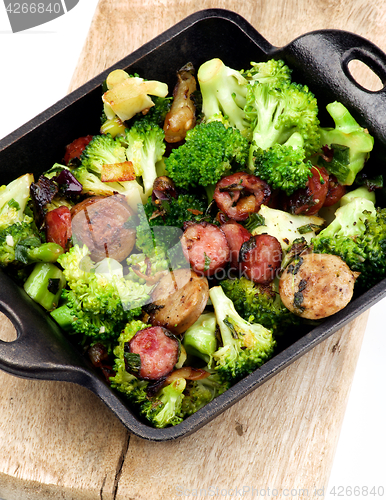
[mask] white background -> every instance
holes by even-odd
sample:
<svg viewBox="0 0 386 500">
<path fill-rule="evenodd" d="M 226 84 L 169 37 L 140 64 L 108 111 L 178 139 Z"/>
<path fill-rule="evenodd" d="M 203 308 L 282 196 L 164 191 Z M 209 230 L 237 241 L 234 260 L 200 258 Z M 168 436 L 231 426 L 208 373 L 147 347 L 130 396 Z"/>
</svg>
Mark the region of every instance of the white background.
<svg viewBox="0 0 386 500">
<path fill-rule="evenodd" d="M 3 2 L 0 3 L 0 139 L 54 103 L 66 94 L 81 51 L 97 4 L 97 0 L 80 0 L 79 4 L 65 15 L 44 25 L 19 33 L 12 33 Z M 386 495 L 386 461 L 385 457 L 386 441 L 386 416 L 385 395 L 386 369 L 385 300 L 372 308 L 353 384 L 342 430 L 334 462 L 329 486 L 325 492 L 327 500 L 338 498 L 330 493 L 333 486 L 364 486 L 373 487 L 384 486 Z M 302 487 L 302 485 L 288 485 L 288 487 Z"/>
</svg>

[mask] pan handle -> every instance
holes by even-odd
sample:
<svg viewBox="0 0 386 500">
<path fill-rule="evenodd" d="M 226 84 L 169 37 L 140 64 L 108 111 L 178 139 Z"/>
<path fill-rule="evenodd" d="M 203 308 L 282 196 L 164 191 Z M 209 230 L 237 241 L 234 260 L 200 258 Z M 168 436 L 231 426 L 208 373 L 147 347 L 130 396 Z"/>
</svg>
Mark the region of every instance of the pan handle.
<svg viewBox="0 0 386 500">
<path fill-rule="evenodd" d="M 16 329 L 17 335 L 16 340 L 9 342 L 0 340 L 0 369 L 14 375 L 26 378 L 67 381 L 78 383 L 89 387 L 91 383 L 90 379 L 93 375 L 82 358 L 65 338 L 56 323 L 15 283 L 4 273 L 0 271 L 0 311 L 8 317 Z"/>
<path fill-rule="evenodd" d="M 338 100 L 351 110 L 356 119 L 361 123 L 365 123 L 370 132 L 377 136 L 381 141 L 385 142 L 386 128 L 386 54 L 378 47 L 367 39 L 352 33 L 340 30 L 322 30 L 309 33 L 299 37 L 283 48 L 278 50 L 279 54 L 284 55 L 290 65 L 294 67 L 309 84 L 310 88 L 317 94 L 328 96 L 331 92 L 331 100 Z M 366 65 L 376 74 L 383 84 L 383 88 L 376 91 L 367 90 L 354 79 L 348 66 L 351 60 L 358 60 Z"/>
</svg>

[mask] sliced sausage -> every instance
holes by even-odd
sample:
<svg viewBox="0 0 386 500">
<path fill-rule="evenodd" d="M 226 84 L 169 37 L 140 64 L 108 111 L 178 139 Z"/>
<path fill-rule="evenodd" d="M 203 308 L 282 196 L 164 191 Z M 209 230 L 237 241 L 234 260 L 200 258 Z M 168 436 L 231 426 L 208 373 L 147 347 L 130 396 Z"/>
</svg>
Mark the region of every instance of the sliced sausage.
<svg viewBox="0 0 386 500">
<path fill-rule="evenodd" d="M 135 237 L 136 233 L 134 228 L 128 226 L 133 213 L 124 196 L 120 195 L 114 195 L 105 197 L 94 197 L 88 198 L 73 207 L 71 211 L 72 219 L 72 230 L 75 243 L 84 244 L 88 247 L 92 259 L 97 262 L 106 257 L 112 258 L 118 261 L 124 260 L 131 252 L 135 244 Z"/>
<path fill-rule="evenodd" d="M 309 253 L 301 256 L 294 263 L 287 266 L 280 279 L 279 286 L 280 297 L 286 307 L 294 313 L 304 318 L 315 320 L 327 317 L 343 309 L 350 301 L 352 297 L 355 281 L 359 274 L 352 271 L 340 257 L 334 255 Z"/>
<path fill-rule="evenodd" d="M 71 212 L 69 208 L 65 206 L 61 206 L 48 212 L 45 216 L 45 223 L 46 241 L 56 243 L 62 246 L 64 250 L 68 250 L 69 243 L 72 235 L 71 216 Z"/>
<path fill-rule="evenodd" d="M 250 280 L 262 284 L 267 284 L 273 280 L 280 267 L 282 258 L 282 249 L 278 240 L 273 236 L 266 234 L 262 234 L 253 236 L 241 246 L 239 258 L 243 274 Z"/>
<path fill-rule="evenodd" d="M 317 167 L 313 166 L 311 170 L 313 176 L 308 179 L 305 189 L 299 189 L 284 202 L 284 210 L 285 210 L 296 215 L 315 215 L 324 205 L 328 191 L 329 185 L 329 175 L 327 171 L 324 167 Z"/>
<path fill-rule="evenodd" d="M 233 269 L 238 269 L 239 265 L 239 254 L 242 244 L 250 239 L 252 235 L 245 227 L 238 223 L 230 220 L 221 225 L 221 228 L 225 235 L 230 249 L 230 264 Z"/>
<path fill-rule="evenodd" d="M 213 276 L 217 270 L 224 268 L 229 261 L 230 257 L 230 249 L 224 232 L 216 225 L 206 222 L 188 224 L 181 239 L 182 248 L 186 259 L 190 264 L 193 270 L 200 274 L 207 276 Z"/>
<path fill-rule="evenodd" d="M 251 213 L 255 213 L 259 211 L 261 204 L 267 204 L 271 194 L 271 189 L 267 183 L 254 175 L 241 172 L 239 172 L 222 178 L 216 185 L 214 193 L 214 199 L 219 209 L 225 213 L 230 218 L 236 221 L 241 221 L 246 220 Z"/>
<path fill-rule="evenodd" d="M 346 193 L 346 187 L 339 183 L 337 179 L 334 175 L 330 175 L 328 183 L 328 189 L 327 193 L 326 198 L 323 205 L 325 207 L 329 207 L 333 205 L 339 201 Z"/>
<path fill-rule="evenodd" d="M 178 339 L 163 327 L 155 326 L 138 331 L 130 341 L 125 346 L 125 352 L 138 354 L 140 358 L 140 365 L 138 375 L 140 378 L 148 380 L 156 380 L 166 377 L 171 373 L 179 358 L 180 346 Z M 132 371 L 132 365 L 125 361 L 127 371 Z"/>
<path fill-rule="evenodd" d="M 66 146 L 64 160 L 65 165 L 67 165 L 75 158 L 80 158 L 81 155 L 86 147 L 92 139 L 93 137 L 92 135 L 88 135 L 74 140 L 73 142 Z"/>
<path fill-rule="evenodd" d="M 161 279 L 153 291 L 151 297 L 152 303 L 149 309 L 149 318 L 146 320 L 153 325 L 163 326 L 175 334 L 180 334 L 184 332 L 195 323 L 204 310 L 208 300 L 209 294 L 209 288 L 207 278 L 198 275 L 189 269 L 178 269 L 168 274 Z"/>
</svg>

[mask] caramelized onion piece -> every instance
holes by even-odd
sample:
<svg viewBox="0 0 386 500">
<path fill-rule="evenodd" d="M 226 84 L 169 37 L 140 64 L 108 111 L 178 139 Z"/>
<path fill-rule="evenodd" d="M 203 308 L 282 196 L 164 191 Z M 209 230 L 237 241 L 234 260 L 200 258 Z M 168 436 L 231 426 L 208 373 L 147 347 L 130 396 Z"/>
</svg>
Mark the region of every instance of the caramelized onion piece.
<svg viewBox="0 0 386 500">
<path fill-rule="evenodd" d="M 194 76 L 194 68 L 190 63 L 181 68 L 177 73 L 178 80 L 173 92 L 173 102 L 170 111 L 166 114 L 164 125 L 165 141 L 169 143 L 176 143 L 181 141 L 186 137 L 186 132 L 194 127 L 196 122 L 195 114 L 196 110 L 195 105 L 191 97 L 192 93 L 196 91 L 196 80 Z"/>
</svg>

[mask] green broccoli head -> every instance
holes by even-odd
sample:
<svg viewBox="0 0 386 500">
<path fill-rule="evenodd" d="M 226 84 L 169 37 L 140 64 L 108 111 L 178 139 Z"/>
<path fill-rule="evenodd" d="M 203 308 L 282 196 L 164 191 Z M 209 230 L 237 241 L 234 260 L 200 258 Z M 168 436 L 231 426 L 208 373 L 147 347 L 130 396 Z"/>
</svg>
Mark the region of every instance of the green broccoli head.
<svg viewBox="0 0 386 500">
<path fill-rule="evenodd" d="M 222 379 L 219 373 L 213 370 L 207 370 L 210 374 L 209 376 L 202 379 L 192 381 L 188 381 L 184 392 L 184 396 L 181 407 L 181 416 L 185 418 L 193 414 L 217 397 L 226 391 L 230 387 L 230 383 Z"/>
<path fill-rule="evenodd" d="M 183 421 L 181 414 L 181 407 L 184 397 L 183 393 L 186 387 L 186 380 L 183 378 L 177 378 L 176 380 L 162 387 L 160 391 L 155 396 L 150 398 L 141 405 L 140 410 L 140 415 L 156 428 L 162 428 L 179 424 Z"/>
<path fill-rule="evenodd" d="M 150 286 L 134 281 L 113 273 L 109 276 L 105 273 L 99 273 L 89 255 L 89 249 L 85 246 L 81 247 L 74 245 L 69 251 L 58 258 L 58 263 L 62 266 L 68 289 L 71 293 L 65 292 L 64 298 L 65 304 L 78 321 L 74 323 L 74 331 L 102 339 L 117 337 L 123 324 L 141 314 L 141 307 L 149 301 Z"/>
<path fill-rule="evenodd" d="M 134 124 L 131 128 L 127 129 L 122 142 L 126 147 L 126 155 L 128 160 L 132 162 L 136 176 L 142 179 L 144 193 L 143 198 L 145 201 L 151 194 L 154 181 L 157 177 L 156 165 L 162 158 L 165 151 L 166 145 L 164 141 L 164 132 L 161 127 L 150 122 L 141 121 Z"/>
<path fill-rule="evenodd" d="M 251 68 L 241 72 L 245 78 L 250 81 L 258 81 L 259 83 L 268 84 L 276 86 L 280 86 L 291 82 L 291 78 L 292 70 L 281 60 L 271 59 L 265 62 L 251 62 Z"/>
<path fill-rule="evenodd" d="M 155 204 L 150 198 L 144 206 L 144 210 L 151 227 L 160 225 L 165 226 L 177 227 L 182 229 L 185 222 L 188 221 L 199 221 L 204 217 L 207 206 L 207 200 L 202 196 L 197 195 L 193 193 L 179 193 L 176 198 L 172 197 Z"/>
<path fill-rule="evenodd" d="M 285 192 L 289 196 L 299 189 L 305 188 L 308 180 L 311 176 L 312 163 L 307 159 L 303 147 L 304 142 L 299 133 L 294 133 L 286 143 L 282 144 L 276 144 L 265 150 L 260 149 L 255 151 L 255 174 L 265 181 L 274 189 L 278 189 Z"/>
<path fill-rule="evenodd" d="M 109 164 L 122 163 L 126 161 L 125 149 L 119 139 L 114 139 L 111 135 L 107 134 L 108 135 L 95 135 L 84 150 L 80 158 L 82 166 L 86 168 L 89 171 L 101 175 L 103 165 Z"/>
<path fill-rule="evenodd" d="M 249 167 L 253 170 L 255 151 L 259 149 L 265 150 L 277 144 L 285 144 L 294 133 L 299 133 L 303 140 L 305 155 L 309 156 L 319 149 L 319 126 L 317 102 L 315 96 L 309 91 L 308 87 L 295 83 L 285 84 L 279 87 L 267 84 L 262 84 L 257 81 L 248 85 L 247 101 L 245 109 L 252 128 L 252 143 L 249 156 Z"/>
<path fill-rule="evenodd" d="M 257 323 L 250 323 L 243 319 L 237 312 L 233 303 L 226 295 L 221 286 L 215 286 L 210 289 L 209 295 L 215 312 L 221 335 L 222 345 L 213 355 L 215 362 L 214 369 L 218 372 L 222 379 L 234 383 L 250 373 L 260 366 L 272 357 L 276 343 L 272 335 L 272 331 Z"/>
<path fill-rule="evenodd" d="M 247 321 L 260 324 L 266 328 L 272 331 L 275 337 L 283 334 L 290 328 L 299 324 L 299 318 L 288 310 L 281 301 L 278 289 L 278 285 L 275 280 L 268 285 L 260 285 L 253 282 L 244 277 L 233 279 L 228 279 L 220 282 L 225 294 L 234 304 L 236 310 L 241 317 Z"/>
<path fill-rule="evenodd" d="M 325 155 L 321 156 L 319 160 L 319 164 L 325 167 L 329 173 L 335 175 L 340 183 L 346 185 L 352 185 L 357 175 L 363 168 L 373 148 L 374 142 L 374 138 L 369 134 L 367 130 L 361 127 L 342 103 L 336 101 L 327 105 L 326 109 L 332 118 L 335 124 L 335 128 L 320 128 L 320 144 L 324 149 Z"/>
<path fill-rule="evenodd" d="M 243 166 L 248 158 L 249 143 L 236 128 L 224 126 L 219 120 L 212 122 L 199 124 L 187 132 L 185 143 L 173 150 L 169 157 L 165 159 L 166 170 L 176 185 L 181 188 L 189 188 L 197 186 L 209 187 L 217 182 L 225 175 L 229 174 L 234 164 Z"/>
<path fill-rule="evenodd" d="M 241 72 L 226 66 L 220 59 L 216 58 L 205 62 L 198 68 L 197 77 L 202 98 L 202 113 L 206 122 L 214 120 L 225 121 L 247 136 L 250 128 L 246 119 L 244 108 L 246 101 L 246 87 L 248 82 Z"/>
</svg>

